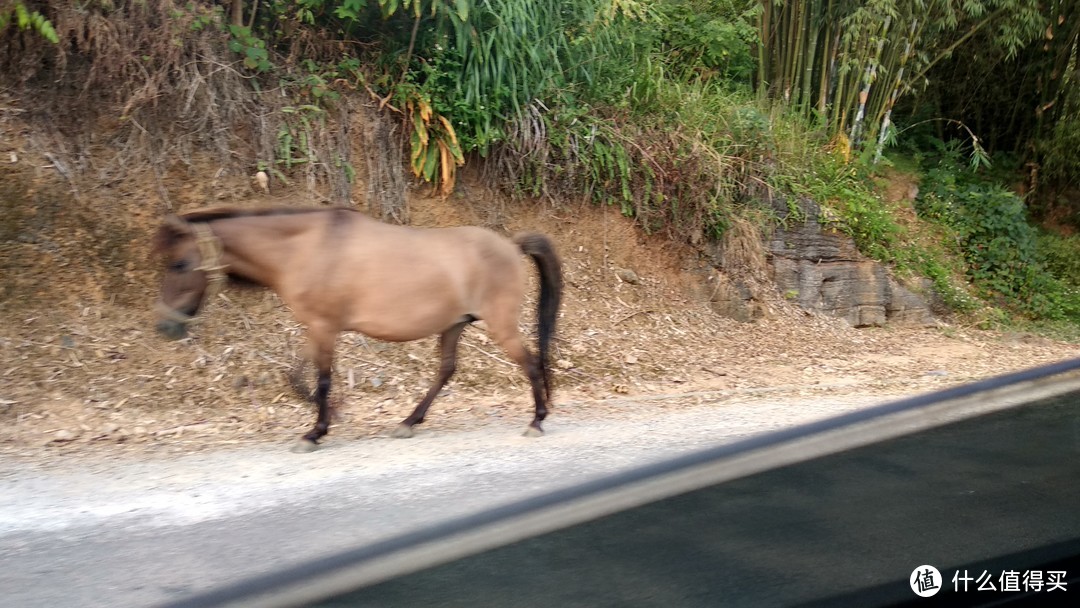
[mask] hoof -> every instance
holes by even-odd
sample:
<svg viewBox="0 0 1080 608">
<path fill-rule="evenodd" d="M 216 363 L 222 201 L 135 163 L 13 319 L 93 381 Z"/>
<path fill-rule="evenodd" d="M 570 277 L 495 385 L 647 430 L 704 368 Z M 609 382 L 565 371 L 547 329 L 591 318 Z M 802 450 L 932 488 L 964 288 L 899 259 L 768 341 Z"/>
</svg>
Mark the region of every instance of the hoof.
<svg viewBox="0 0 1080 608">
<path fill-rule="evenodd" d="M 296 442 L 290 450 L 293 453 L 310 453 L 316 451 L 319 447 L 317 443 L 311 440 L 302 438 Z"/>
<path fill-rule="evenodd" d="M 541 429 L 533 426 L 529 426 L 523 434 L 523 436 L 528 437 L 540 437 L 544 435 L 544 431 Z"/>
<path fill-rule="evenodd" d="M 392 438 L 410 438 L 414 436 L 414 430 L 409 426 L 401 422 L 391 433 Z"/>
</svg>

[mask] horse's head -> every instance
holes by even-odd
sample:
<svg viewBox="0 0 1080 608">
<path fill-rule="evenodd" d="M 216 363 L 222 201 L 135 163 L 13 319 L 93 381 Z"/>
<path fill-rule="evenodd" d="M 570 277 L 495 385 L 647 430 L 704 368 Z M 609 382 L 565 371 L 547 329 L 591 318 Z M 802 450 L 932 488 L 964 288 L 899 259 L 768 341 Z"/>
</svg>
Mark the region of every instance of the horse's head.
<svg viewBox="0 0 1080 608">
<path fill-rule="evenodd" d="M 165 269 L 157 310 L 160 316 L 157 329 L 172 340 L 185 337 L 188 325 L 200 309 L 215 287 L 225 276 L 221 265 L 221 244 L 207 225 L 200 223 L 191 223 L 170 215 L 159 229 L 155 237 L 154 250 L 164 259 Z"/>
</svg>

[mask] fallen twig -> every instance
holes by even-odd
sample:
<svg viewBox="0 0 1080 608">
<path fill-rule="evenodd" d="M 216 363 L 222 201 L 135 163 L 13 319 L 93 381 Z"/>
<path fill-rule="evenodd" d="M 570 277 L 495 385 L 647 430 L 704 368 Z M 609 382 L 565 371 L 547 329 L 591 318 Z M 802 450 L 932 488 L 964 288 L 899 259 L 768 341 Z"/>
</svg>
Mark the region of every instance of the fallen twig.
<svg viewBox="0 0 1080 608">
<path fill-rule="evenodd" d="M 631 318 L 640 314 L 647 314 L 656 312 L 655 310 L 649 309 L 644 309 L 642 310 L 638 310 L 626 315 L 615 322 L 616 325 L 620 324 L 625 321 Z"/>
<path fill-rule="evenodd" d="M 517 365 L 503 359 L 478 347 L 474 345 L 464 341 L 462 341 L 461 344 L 470 347 L 491 358 L 508 366 L 513 367 L 517 367 Z"/>
</svg>

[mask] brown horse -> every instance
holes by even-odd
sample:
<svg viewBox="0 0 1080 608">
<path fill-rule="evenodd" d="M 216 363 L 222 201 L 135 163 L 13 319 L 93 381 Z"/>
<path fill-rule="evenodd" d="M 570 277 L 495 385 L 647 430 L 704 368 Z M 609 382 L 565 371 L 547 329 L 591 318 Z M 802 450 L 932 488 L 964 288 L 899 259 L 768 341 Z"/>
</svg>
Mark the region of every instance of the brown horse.
<svg viewBox="0 0 1080 608">
<path fill-rule="evenodd" d="M 317 386 L 314 397 L 319 410 L 315 427 L 302 438 L 293 451 L 312 451 L 328 430 L 331 415 L 328 405 L 334 344 L 340 331 L 355 331 L 386 341 L 409 341 L 435 334 L 440 334 L 441 366 L 434 384 L 413 411 L 394 431 L 394 437 L 409 437 L 455 369 L 458 339 L 467 324 L 483 318 L 493 339 L 523 368 L 531 384 L 536 413 L 525 434 L 540 437 L 552 390 L 548 360 L 562 292 L 561 265 L 549 238 L 537 233 L 517 235 L 512 241 L 480 227 L 422 229 L 384 224 L 351 209 L 281 209 L 245 210 L 224 208 L 198 211 L 168 218 L 156 234 L 155 247 L 168 264 L 157 308 L 162 317 L 157 329 L 171 338 L 183 337 L 189 323 L 228 275 L 265 286 L 278 293 L 308 331 L 309 355 L 317 369 Z M 524 270 L 518 256 L 523 252 L 533 259 L 539 271 L 538 357 L 524 346 L 517 325 L 524 292 Z"/>
</svg>

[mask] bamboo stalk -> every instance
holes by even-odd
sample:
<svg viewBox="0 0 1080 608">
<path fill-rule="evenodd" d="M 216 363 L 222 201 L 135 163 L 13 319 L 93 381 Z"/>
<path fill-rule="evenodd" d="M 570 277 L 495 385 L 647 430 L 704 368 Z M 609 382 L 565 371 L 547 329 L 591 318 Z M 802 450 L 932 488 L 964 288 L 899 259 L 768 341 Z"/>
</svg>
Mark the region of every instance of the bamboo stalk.
<svg viewBox="0 0 1080 608">
<path fill-rule="evenodd" d="M 904 83 L 903 79 L 905 68 L 914 50 L 914 38 L 917 31 L 919 20 L 913 18 L 908 37 L 905 41 L 904 50 L 901 55 L 900 62 L 893 84 L 889 99 L 885 107 L 881 121 L 873 163 L 877 163 L 881 159 L 885 142 L 891 122 L 891 113 L 899 96 Z"/>
<path fill-rule="evenodd" d="M 883 22 L 881 32 L 878 39 L 875 52 L 867 64 L 862 88 L 859 95 L 859 103 L 855 119 L 852 125 L 851 138 L 852 146 L 858 146 L 861 140 L 863 124 L 866 113 L 866 108 L 871 88 L 876 78 L 878 65 L 888 30 L 891 23 L 891 16 L 887 16 Z"/>
<path fill-rule="evenodd" d="M 850 69 L 845 73 L 842 65 L 838 70 L 836 88 L 833 99 L 833 117 L 832 124 L 834 133 L 840 133 L 846 131 L 847 114 L 849 89 L 853 74 L 857 71 Z M 842 57 L 851 57 L 855 54 L 851 52 L 852 42 L 851 37 L 841 37 L 842 43 L 841 52 L 837 54 L 837 62 Z"/>
<path fill-rule="evenodd" d="M 836 86 L 838 81 L 836 68 L 837 64 L 837 56 L 840 46 L 841 37 L 839 28 L 833 28 L 836 30 L 832 34 L 832 40 L 827 53 L 823 54 L 820 92 L 819 109 L 823 116 L 826 114 L 829 105 L 830 99 L 835 93 Z"/>
<path fill-rule="evenodd" d="M 806 2 L 794 2 L 795 9 L 792 19 L 795 35 L 794 43 L 792 47 L 793 59 L 788 84 L 785 94 L 786 100 L 790 103 L 797 103 L 801 86 L 802 66 L 805 58 L 804 41 L 809 25 L 806 19 Z"/>
<path fill-rule="evenodd" d="M 810 37 L 805 51 L 804 70 L 802 78 L 802 88 L 801 101 L 802 112 L 806 115 L 811 106 L 813 97 L 812 91 L 813 87 L 813 72 L 818 51 L 818 40 L 823 20 L 820 16 L 820 0 L 815 0 L 807 4 L 811 7 L 807 10 L 809 14 L 808 23 L 810 30 Z"/>
<path fill-rule="evenodd" d="M 772 45 L 770 26 L 772 11 L 772 0 L 762 0 L 763 6 L 759 24 L 758 62 L 757 77 L 757 89 L 759 98 L 764 99 L 766 92 L 766 84 L 769 80 L 771 76 L 768 72 L 768 67 L 769 63 L 768 59 Z"/>
<path fill-rule="evenodd" d="M 781 66 L 776 78 L 779 82 L 781 96 L 786 104 L 790 99 L 790 77 L 794 56 L 794 51 L 792 43 L 795 37 L 795 25 L 793 17 L 793 10 L 792 6 L 797 5 L 796 1 L 783 4 L 784 9 L 782 13 L 785 36 L 780 41 L 783 49 Z"/>
</svg>

